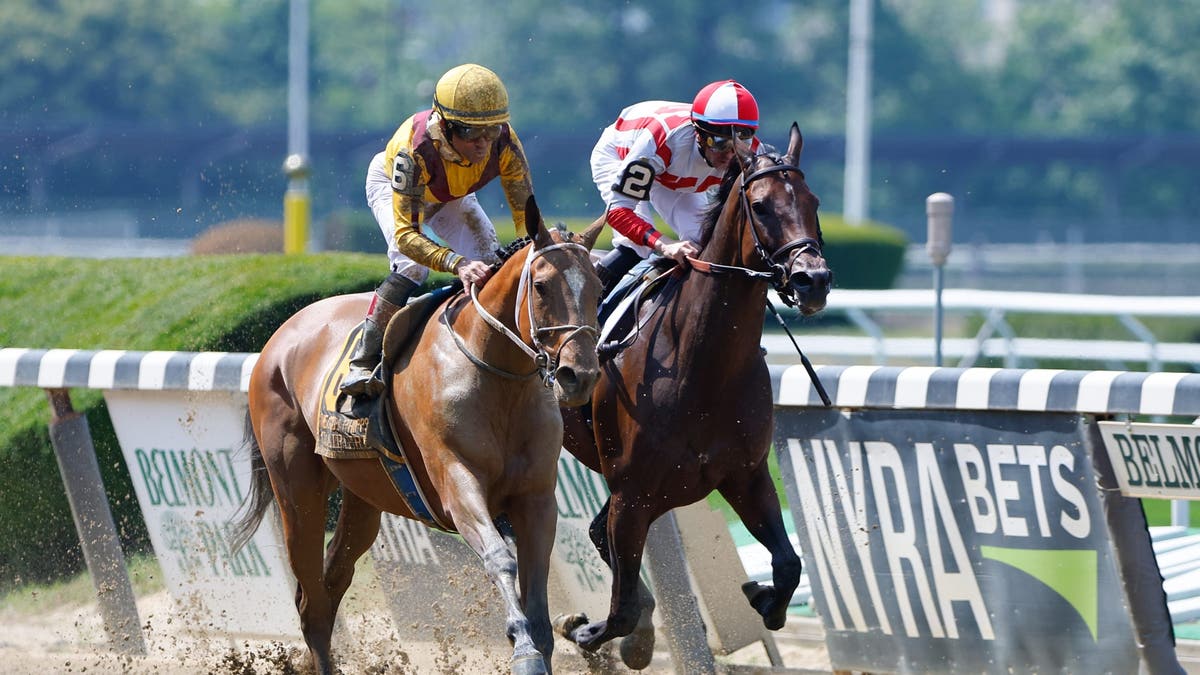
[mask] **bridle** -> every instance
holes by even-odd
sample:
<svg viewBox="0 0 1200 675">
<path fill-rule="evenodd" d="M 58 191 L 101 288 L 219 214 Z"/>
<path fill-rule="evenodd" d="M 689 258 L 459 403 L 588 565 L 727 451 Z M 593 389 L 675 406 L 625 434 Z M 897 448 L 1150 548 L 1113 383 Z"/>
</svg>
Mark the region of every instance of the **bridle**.
<svg viewBox="0 0 1200 675">
<path fill-rule="evenodd" d="M 799 168 L 785 163 L 777 156 L 773 154 L 768 156 L 775 163 L 746 175 L 739 176 L 739 205 L 746 219 L 755 244 L 755 249 L 768 268 L 764 271 L 741 266 L 712 263 L 699 260 L 689 256 L 688 260 L 692 267 L 703 273 L 718 274 L 733 272 L 745 276 L 769 281 L 783 302 L 790 307 L 797 307 L 796 289 L 791 286 L 788 262 L 807 251 L 819 256 L 823 256 L 820 240 L 809 237 L 803 237 L 787 242 L 773 253 L 766 251 L 759 234 L 759 225 L 751 207 L 747 193 L 750 183 L 769 174 L 791 171 L 799 172 Z"/>
<path fill-rule="evenodd" d="M 487 363 L 470 352 L 465 342 L 452 328 L 445 312 L 441 316 L 441 321 L 453 337 L 460 351 L 478 367 L 490 373 L 509 379 L 524 379 L 538 374 L 547 389 L 553 386 L 562 348 L 583 334 L 598 335 L 596 326 L 568 324 L 538 327 L 533 311 L 533 295 L 530 291 L 531 283 L 531 266 L 534 259 L 553 251 L 577 249 L 588 255 L 588 248 L 576 242 L 563 242 L 532 250 L 525 260 L 518 283 L 518 297 L 514 318 L 514 325 L 519 325 L 523 305 L 526 310 L 530 328 L 530 344 L 526 344 L 524 340 L 484 308 L 477 298 L 477 287 L 473 283 L 469 290 L 471 299 L 479 315 L 491 326 L 505 336 L 534 361 L 534 369 L 527 373 L 512 373 Z M 568 333 L 553 354 L 546 348 L 541 336 L 564 331 Z M 521 302 L 523 295 L 525 302 Z"/>
</svg>

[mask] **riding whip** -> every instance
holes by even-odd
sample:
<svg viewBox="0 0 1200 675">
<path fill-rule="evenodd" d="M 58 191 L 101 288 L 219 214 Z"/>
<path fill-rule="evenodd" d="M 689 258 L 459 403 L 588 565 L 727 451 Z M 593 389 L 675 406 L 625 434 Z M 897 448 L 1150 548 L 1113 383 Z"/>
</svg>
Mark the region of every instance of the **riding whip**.
<svg viewBox="0 0 1200 675">
<path fill-rule="evenodd" d="M 801 361 L 822 401 L 826 407 L 831 407 L 832 403 L 825 390 L 816 372 L 808 358 L 805 356 L 791 332 L 786 323 L 770 301 L 768 299 L 766 306 L 782 327 L 796 349 Z"/>
</svg>

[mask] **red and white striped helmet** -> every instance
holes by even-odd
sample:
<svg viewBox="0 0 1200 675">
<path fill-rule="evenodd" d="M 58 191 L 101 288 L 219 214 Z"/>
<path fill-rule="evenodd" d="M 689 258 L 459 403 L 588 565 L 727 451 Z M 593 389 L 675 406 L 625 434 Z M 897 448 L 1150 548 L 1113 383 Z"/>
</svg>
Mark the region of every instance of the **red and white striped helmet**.
<svg viewBox="0 0 1200 675">
<path fill-rule="evenodd" d="M 759 123 L 759 110 L 756 100 L 745 87 L 733 80 L 725 80 L 711 83 L 699 91 L 694 100 L 691 111 L 692 121 L 701 123 L 700 128 L 737 126 L 757 130 Z"/>
</svg>

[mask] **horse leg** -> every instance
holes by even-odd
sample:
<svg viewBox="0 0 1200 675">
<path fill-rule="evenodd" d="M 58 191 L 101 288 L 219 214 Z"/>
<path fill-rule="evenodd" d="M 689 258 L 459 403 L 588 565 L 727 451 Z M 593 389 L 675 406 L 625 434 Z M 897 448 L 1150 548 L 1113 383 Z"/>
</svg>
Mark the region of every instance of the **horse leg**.
<svg viewBox="0 0 1200 675">
<path fill-rule="evenodd" d="M 551 666 L 554 644 L 554 635 L 550 624 L 547 590 L 550 563 L 555 537 L 556 512 L 557 508 L 555 496 L 551 494 L 522 499 L 508 508 L 508 514 L 516 536 L 517 556 L 521 604 L 528 621 L 534 645 L 541 654 L 547 671 L 553 671 Z"/>
<path fill-rule="evenodd" d="M 643 602 L 648 599 L 646 617 L 653 609 L 653 600 L 640 578 L 641 560 L 652 516 L 640 509 L 623 507 L 611 497 L 589 530 L 594 542 L 613 574 L 612 593 L 609 615 L 605 620 L 579 625 L 579 621 L 562 624 L 565 636 L 587 651 L 594 651 L 607 641 L 629 635 L 636 629 L 645 630 L 649 627 L 650 655 L 652 655 L 652 624 L 643 618 Z M 622 659 L 626 658 L 626 651 L 637 661 L 649 662 L 644 645 L 647 637 L 644 633 L 638 641 L 642 646 L 631 645 L 631 649 L 622 648 Z M 598 531 L 601 517 L 606 514 L 602 536 Z M 600 541 L 606 541 L 607 546 L 599 547 Z"/>
<path fill-rule="evenodd" d="M 335 617 L 341 602 L 352 581 L 356 563 L 375 541 L 380 527 L 381 512 L 348 490 L 343 489 L 341 507 L 335 532 L 326 551 L 324 570 L 325 586 L 331 601 L 332 612 Z"/>
<path fill-rule="evenodd" d="M 656 638 L 652 618 L 656 605 L 655 599 L 639 574 L 637 579 L 640 613 L 636 627 L 630 634 L 622 638 L 619 647 L 619 652 L 623 663 L 631 669 L 640 670 L 648 666 L 652 658 Z M 611 569 L 607 523 L 609 503 L 607 500 L 589 527 L 589 535 L 594 545 L 604 561 Z"/>
<path fill-rule="evenodd" d="M 260 444 L 262 448 L 281 447 L 279 452 L 266 459 L 280 513 L 283 535 L 291 567 L 297 582 L 296 603 L 302 631 L 315 671 L 320 675 L 332 674 L 334 670 L 330 653 L 333 625 L 333 606 L 325 585 L 323 566 L 324 533 L 328 498 L 335 485 L 332 475 L 325 469 L 322 459 L 313 452 L 313 440 L 310 434 L 303 439 L 286 434 L 272 446 Z"/>
<path fill-rule="evenodd" d="M 444 498 L 451 506 L 450 510 L 454 525 L 464 539 L 482 560 L 486 573 L 500 593 L 506 614 L 506 634 L 514 649 L 511 665 L 513 675 L 542 675 L 548 673 L 548 659 L 538 648 L 533 637 L 529 620 L 522 610 L 517 586 L 518 561 L 489 514 L 486 498 L 476 477 L 462 467 L 457 467 L 456 475 L 446 483 L 450 488 Z"/>
<path fill-rule="evenodd" d="M 735 482 L 728 480 L 719 487 L 719 491 L 732 507 L 752 535 L 772 554 L 772 586 L 750 581 L 743 584 L 742 589 L 753 608 L 763 617 L 764 625 L 771 630 L 777 630 L 785 624 L 787 610 L 800 578 L 802 563 L 787 535 L 779 500 L 765 461 L 743 480 Z"/>
</svg>

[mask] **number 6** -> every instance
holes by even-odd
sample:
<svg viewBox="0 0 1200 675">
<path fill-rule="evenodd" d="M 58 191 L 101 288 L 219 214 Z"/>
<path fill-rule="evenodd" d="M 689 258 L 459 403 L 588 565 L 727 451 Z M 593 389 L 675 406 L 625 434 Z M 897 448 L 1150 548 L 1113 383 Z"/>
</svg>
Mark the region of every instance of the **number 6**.
<svg viewBox="0 0 1200 675">
<path fill-rule="evenodd" d="M 395 191 L 407 194 L 412 190 L 414 183 L 415 163 L 411 156 L 400 150 L 395 156 L 393 165 L 392 180 L 392 186 Z"/>
</svg>

